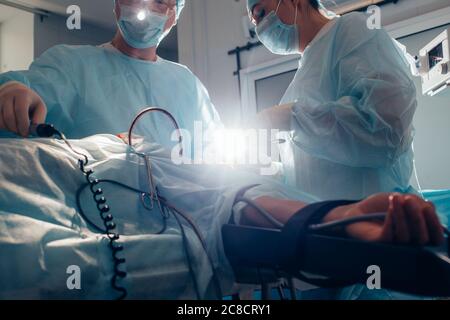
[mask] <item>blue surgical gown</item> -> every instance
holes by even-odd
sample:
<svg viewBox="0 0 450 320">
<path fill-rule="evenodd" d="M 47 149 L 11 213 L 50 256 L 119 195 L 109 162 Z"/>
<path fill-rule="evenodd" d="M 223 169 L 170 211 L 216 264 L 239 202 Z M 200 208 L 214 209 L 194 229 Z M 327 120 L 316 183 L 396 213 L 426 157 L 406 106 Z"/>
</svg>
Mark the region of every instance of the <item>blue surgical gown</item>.
<svg viewBox="0 0 450 320">
<path fill-rule="evenodd" d="M 383 30 L 369 30 L 366 24 L 367 16 L 361 13 L 352 13 L 336 19 L 327 24 L 305 50 L 295 77 L 282 99 L 281 104 L 294 102 L 291 132 L 283 133 L 287 141 L 280 148 L 287 183 L 321 199 L 359 199 L 378 192 L 409 192 L 412 169 L 413 117 L 417 106 L 415 85 L 412 80 L 410 65 L 400 45 Z"/>
<path fill-rule="evenodd" d="M 0 85 L 10 81 L 18 81 L 33 89 L 42 97 L 48 108 L 47 122 L 53 124 L 69 138 L 80 138 L 101 133 L 117 134 L 128 131 L 134 116 L 143 108 L 147 106 L 159 107 L 167 110 L 175 117 L 180 127 L 191 133 L 191 139 L 184 139 L 188 141 L 194 139 L 194 125 L 198 120 L 198 127 L 205 131 L 220 125 L 220 119 L 204 87 L 197 77 L 187 67 L 159 58 L 155 62 L 143 61 L 126 56 L 110 45 L 106 45 L 99 47 L 58 45 L 48 50 L 30 66 L 29 71 L 11 72 L 0 75 Z M 135 134 L 143 135 L 167 147 L 174 146 L 170 138 L 174 128 L 169 119 L 162 114 L 153 113 L 143 117 L 137 127 Z"/>
</svg>

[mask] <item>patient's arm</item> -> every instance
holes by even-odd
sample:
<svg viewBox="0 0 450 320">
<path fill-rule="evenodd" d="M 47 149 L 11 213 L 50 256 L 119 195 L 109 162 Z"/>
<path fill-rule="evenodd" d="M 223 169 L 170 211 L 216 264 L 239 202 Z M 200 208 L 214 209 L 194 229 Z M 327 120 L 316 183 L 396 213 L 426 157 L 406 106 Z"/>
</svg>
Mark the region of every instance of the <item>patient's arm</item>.
<svg viewBox="0 0 450 320">
<path fill-rule="evenodd" d="M 350 205 L 338 207 L 333 210 L 324 218 L 324 222 L 329 222 L 351 217 L 374 213 L 387 212 L 387 217 L 384 222 L 362 222 L 351 225 L 345 228 L 346 235 L 366 241 L 422 245 L 430 244 L 435 245 L 441 245 L 444 241 L 443 230 L 433 205 L 414 195 L 389 194 L 385 193 L 375 195 L 357 203 Z M 257 199 L 256 203 L 268 211 L 278 221 L 285 223 L 306 204 L 298 201 L 284 200 L 264 196 Z M 254 209 L 248 206 L 243 209 L 241 223 L 246 225 L 262 227 L 274 227 Z"/>
</svg>

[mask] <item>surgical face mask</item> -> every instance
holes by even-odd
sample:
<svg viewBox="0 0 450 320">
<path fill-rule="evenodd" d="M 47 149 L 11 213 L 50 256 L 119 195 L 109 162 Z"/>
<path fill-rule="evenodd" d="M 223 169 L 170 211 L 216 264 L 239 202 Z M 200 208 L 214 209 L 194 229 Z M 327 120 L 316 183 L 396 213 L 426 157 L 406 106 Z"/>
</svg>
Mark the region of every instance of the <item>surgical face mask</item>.
<svg viewBox="0 0 450 320">
<path fill-rule="evenodd" d="M 154 47 L 158 46 L 160 42 L 164 39 L 168 32 L 164 32 L 164 28 L 168 19 L 168 16 L 156 13 L 146 8 L 138 8 L 126 5 L 120 5 L 120 17 L 117 22 L 121 33 L 125 40 L 131 47 L 139 49 Z"/>
<path fill-rule="evenodd" d="M 277 7 L 276 11 L 273 11 L 269 14 L 257 25 L 256 30 L 258 37 L 265 47 L 275 54 L 284 55 L 295 54 L 299 53 L 299 32 L 297 24 L 297 18 L 298 8 L 296 8 L 294 25 L 287 25 L 283 23 L 277 15 L 278 10 L 281 3 L 281 0 L 280 0 Z"/>
</svg>

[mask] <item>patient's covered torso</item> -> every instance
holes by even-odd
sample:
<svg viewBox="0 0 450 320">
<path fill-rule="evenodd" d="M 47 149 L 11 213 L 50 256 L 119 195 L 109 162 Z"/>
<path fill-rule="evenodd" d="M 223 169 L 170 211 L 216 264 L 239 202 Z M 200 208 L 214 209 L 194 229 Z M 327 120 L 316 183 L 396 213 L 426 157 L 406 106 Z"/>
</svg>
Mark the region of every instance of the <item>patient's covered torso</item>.
<svg viewBox="0 0 450 320">
<path fill-rule="evenodd" d="M 62 141 L 39 139 L 33 140 L 11 139 L 0 139 L 1 158 L 0 178 L 0 298 L 24 298 L 105 299 L 118 297 L 110 285 L 113 265 L 106 238 L 89 227 L 79 213 L 76 204 L 76 193 L 85 180 L 77 165 L 78 156 L 69 150 Z M 276 182 L 247 172 L 225 168 L 221 166 L 191 165 L 174 165 L 170 158 L 170 152 L 155 144 L 142 143 L 137 150 L 149 155 L 155 182 L 161 195 L 191 218 L 199 228 L 206 242 L 208 252 L 219 275 L 224 293 L 229 293 L 234 281 L 232 272 L 222 247 L 221 226 L 230 220 L 235 194 L 241 187 L 253 184 L 262 184 L 246 195 L 252 198 L 263 195 L 307 201 L 314 201 L 311 197 L 288 190 Z M 123 282 L 131 298 L 172 299 L 197 297 L 187 263 L 180 230 L 173 216 L 167 220 L 167 228 L 163 234 L 156 235 L 163 225 L 157 204 L 151 212 L 143 206 L 139 193 L 135 193 L 113 185 L 101 183 L 102 188 L 121 236 L 128 275 Z M 148 190 L 147 170 L 143 158 L 135 153 L 119 138 L 109 135 L 99 135 L 80 140 L 71 140 L 73 148 L 89 156 L 88 169 L 94 170 L 96 178 L 114 180 L 144 191 Z M 189 249 L 193 262 L 196 280 L 202 298 L 215 297 L 211 268 L 200 243 L 191 229 L 185 223 Z M 81 204 L 87 216 L 94 222 L 102 226 L 90 191 L 86 190 L 81 195 Z M 68 290 L 66 282 L 69 276 L 67 268 L 74 265 L 80 267 L 82 290 Z"/>
</svg>

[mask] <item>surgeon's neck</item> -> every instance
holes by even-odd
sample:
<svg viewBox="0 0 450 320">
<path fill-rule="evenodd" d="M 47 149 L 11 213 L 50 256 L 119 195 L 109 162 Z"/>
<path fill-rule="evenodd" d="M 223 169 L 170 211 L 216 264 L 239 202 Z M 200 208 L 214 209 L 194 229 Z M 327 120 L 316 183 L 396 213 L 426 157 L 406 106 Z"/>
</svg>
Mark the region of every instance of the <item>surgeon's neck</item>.
<svg viewBox="0 0 450 320">
<path fill-rule="evenodd" d="M 310 44 L 320 31 L 330 20 L 319 12 L 316 10 L 310 9 L 303 13 L 300 13 L 298 25 L 300 30 L 299 34 L 300 38 L 300 51 L 302 54 L 309 44 Z"/>
<path fill-rule="evenodd" d="M 126 42 L 123 38 L 119 31 L 117 32 L 114 38 L 111 43 L 114 47 L 124 54 L 132 58 L 148 61 L 153 61 L 153 62 L 157 60 L 157 56 L 156 52 L 158 47 L 154 47 L 143 49 L 137 49 L 130 46 Z"/>
</svg>

